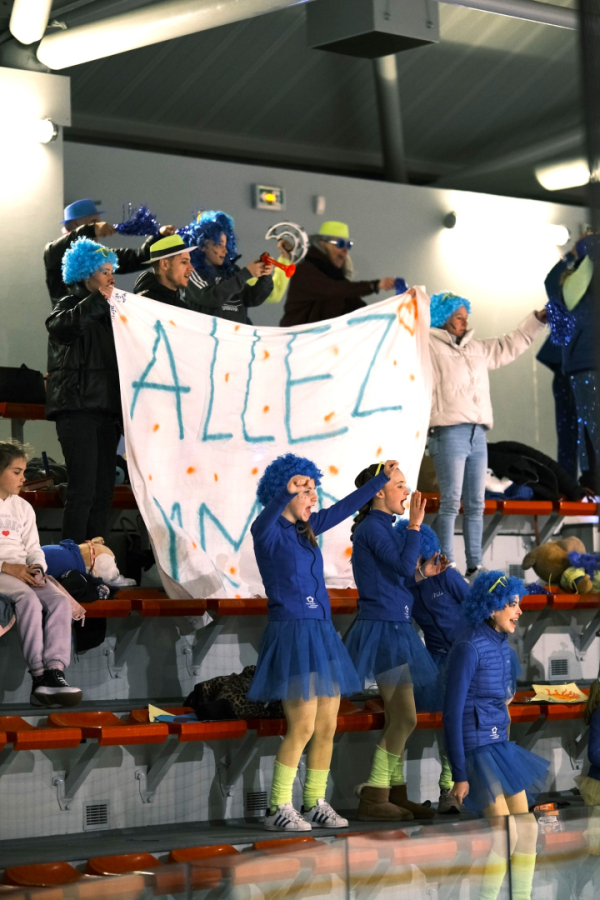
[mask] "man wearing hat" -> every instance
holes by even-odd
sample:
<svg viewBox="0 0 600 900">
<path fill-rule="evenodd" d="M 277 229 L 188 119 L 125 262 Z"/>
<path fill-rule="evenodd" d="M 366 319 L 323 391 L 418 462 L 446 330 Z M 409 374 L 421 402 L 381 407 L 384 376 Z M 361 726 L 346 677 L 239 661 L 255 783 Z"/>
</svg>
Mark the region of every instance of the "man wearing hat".
<svg viewBox="0 0 600 900">
<path fill-rule="evenodd" d="M 139 276 L 134 287 L 134 293 L 180 308 L 194 308 L 185 300 L 185 291 L 193 268 L 190 257 L 190 250 L 179 235 L 174 234 L 163 238 L 154 243 L 150 249 L 150 258 L 142 265 L 152 267 Z"/>
<path fill-rule="evenodd" d="M 90 199 L 81 199 L 65 207 L 62 223 L 66 233 L 56 240 L 47 244 L 44 250 L 44 261 L 46 272 L 46 281 L 50 297 L 54 301 L 70 293 L 63 280 L 61 272 L 62 260 L 65 252 L 78 237 L 96 239 L 114 234 L 116 229 L 110 224 L 99 219 L 103 210 L 98 210 L 94 201 Z M 145 265 L 149 256 L 149 247 L 157 240 L 157 236 L 150 236 L 140 249 L 128 248 L 115 249 L 120 273 L 125 274 L 137 271 Z M 169 225 L 160 228 L 160 236 L 173 234 L 174 227 Z"/>
<path fill-rule="evenodd" d="M 394 277 L 355 282 L 349 280 L 352 270 L 349 252 L 353 245 L 346 222 L 328 221 L 322 224 L 318 234 L 310 236 L 310 247 L 306 257 L 298 267 L 290 283 L 281 326 L 286 327 L 329 319 L 354 311 L 366 305 L 362 298 L 381 290 L 388 291 L 394 289 Z"/>
</svg>

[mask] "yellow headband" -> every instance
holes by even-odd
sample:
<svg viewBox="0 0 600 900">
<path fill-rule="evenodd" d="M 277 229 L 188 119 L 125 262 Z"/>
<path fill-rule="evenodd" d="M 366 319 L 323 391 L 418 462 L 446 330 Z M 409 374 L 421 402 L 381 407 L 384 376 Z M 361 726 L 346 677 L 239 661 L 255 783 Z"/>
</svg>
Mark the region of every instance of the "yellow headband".
<svg viewBox="0 0 600 900">
<path fill-rule="evenodd" d="M 383 463 L 379 463 L 374 477 L 376 477 L 379 473 L 381 469 L 384 464 Z"/>
<path fill-rule="evenodd" d="M 501 576 L 501 577 L 496 580 L 496 581 L 489 590 L 488 593 L 492 593 L 494 590 L 499 584 L 506 588 L 507 584 L 507 580 L 506 576 Z"/>
</svg>

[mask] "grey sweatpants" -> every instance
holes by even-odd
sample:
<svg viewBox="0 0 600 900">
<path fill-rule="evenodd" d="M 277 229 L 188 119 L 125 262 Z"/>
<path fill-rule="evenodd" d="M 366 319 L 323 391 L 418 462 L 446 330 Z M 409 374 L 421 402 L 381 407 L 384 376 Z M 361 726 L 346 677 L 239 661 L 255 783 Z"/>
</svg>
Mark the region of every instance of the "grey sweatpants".
<svg viewBox="0 0 600 900">
<path fill-rule="evenodd" d="M 10 575 L 0 572 L 0 593 L 11 598 L 15 603 L 16 623 L 23 652 L 28 669 L 33 674 L 41 674 L 44 669 L 57 668 L 65 669 L 69 665 L 71 654 L 71 635 L 72 613 L 69 598 L 50 582 L 40 586 L 32 587 Z"/>
</svg>

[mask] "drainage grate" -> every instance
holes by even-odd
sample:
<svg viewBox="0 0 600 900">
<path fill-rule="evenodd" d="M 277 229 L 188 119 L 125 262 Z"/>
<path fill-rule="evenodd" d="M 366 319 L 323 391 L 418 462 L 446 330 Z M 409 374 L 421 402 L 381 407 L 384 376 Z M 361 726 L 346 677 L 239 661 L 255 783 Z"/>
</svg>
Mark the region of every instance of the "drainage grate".
<svg viewBox="0 0 600 900">
<path fill-rule="evenodd" d="M 550 677 L 568 677 L 569 673 L 569 661 L 565 658 L 552 658 L 550 661 Z"/>
<path fill-rule="evenodd" d="M 254 813 L 258 812 L 262 813 L 266 811 L 268 803 L 266 792 L 250 792 L 246 794 L 246 813 Z"/>
<path fill-rule="evenodd" d="M 83 830 L 88 831 L 108 829 L 110 827 L 109 816 L 109 801 L 100 801 L 92 803 L 85 803 L 83 807 Z"/>
</svg>

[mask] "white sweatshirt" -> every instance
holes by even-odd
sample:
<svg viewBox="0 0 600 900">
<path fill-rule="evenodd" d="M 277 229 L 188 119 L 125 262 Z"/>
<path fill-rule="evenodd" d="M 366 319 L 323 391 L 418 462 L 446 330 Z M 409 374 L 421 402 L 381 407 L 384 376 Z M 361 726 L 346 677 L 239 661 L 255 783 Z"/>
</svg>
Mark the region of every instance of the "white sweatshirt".
<svg viewBox="0 0 600 900">
<path fill-rule="evenodd" d="M 10 495 L 6 500 L 0 499 L 0 570 L 4 562 L 13 564 L 40 565 L 45 572 L 47 568 L 45 557 L 40 545 L 34 509 L 30 504 L 17 495 Z"/>
</svg>

